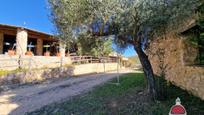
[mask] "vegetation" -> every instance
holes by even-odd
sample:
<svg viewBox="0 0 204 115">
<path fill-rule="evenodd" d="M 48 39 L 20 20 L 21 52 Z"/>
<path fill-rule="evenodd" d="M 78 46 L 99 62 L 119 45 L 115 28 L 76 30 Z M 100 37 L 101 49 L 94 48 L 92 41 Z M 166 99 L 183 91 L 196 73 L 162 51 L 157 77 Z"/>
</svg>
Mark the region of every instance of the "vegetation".
<svg viewBox="0 0 204 115">
<path fill-rule="evenodd" d="M 200 115 L 204 114 L 204 102 L 183 90 L 179 88 L 172 85 L 167 85 L 168 90 L 166 92 L 168 96 L 166 101 L 160 101 L 154 102 L 149 99 L 149 97 L 144 90 L 145 89 L 144 78 L 144 73 L 130 73 L 132 74 L 123 75 L 120 80 L 120 85 L 114 85 L 109 83 L 113 83 L 117 80 L 114 79 L 108 83 L 103 85 L 98 87 L 94 90 L 84 95 L 72 98 L 71 100 L 59 103 L 52 104 L 32 113 L 28 113 L 28 115 L 65 115 L 63 114 L 69 115 L 73 114 L 74 115 L 116 115 L 120 114 L 125 115 L 166 115 L 169 113 L 170 109 L 175 103 L 175 98 L 180 97 L 182 103 L 185 107 L 189 115 Z"/>
<path fill-rule="evenodd" d="M 199 7 L 196 12 L 197 16 L 196 23 L 194 27 L 192 28 L 191 28 L 185 32 L 184 33 L 184 34 L 188 34 L 189 38 L 188 36 L 187 42 L 191 44 L 193 46 L 198 49 L 198 54 L 196 59 L 195 62 L 196 65 L 204 65 L 204 16 L 203 18 L 204 12 L 204 5 L 203 5 L 199 6 Z"/>
<path fill-rule="evenodd" d="M 132 57 L 128 57 L 128 66 L 130 67 L 134 67 L 138 64 L 140 64 L 138 57 L 139 56 L 130 56 Z"/>
<path fill-rule="evenodd" d="M 112 48 L 112 41 L 111 39 L 107 39 L 101 38 L 95 39 L 95 37 L 88 35 L 80 34 L 77 40 L 79 49 L 78 50 L 78 54 L 81 55 L 85 55 L 100 56 L 107 56 L 113 51 Z"/>
<path fill-rule="evenodd" d="M 169 33 L 174 33 L 178 32 L 178 27 L 193 14 L 193 12 L 198 6 L 200 0 L 153 0 L 155 1 L 149 0 L 91 0 L 49 0 L 50 5 L 52 13 L 51 18 L 56 26 L 57 29 L 60 36 L 66 36 L 73 32 L 73 30 L 80 30 L 93 36 L 103 36 L 114 35 L 115 41 L 117 44 L 117 46 L 125 48 L 130 45 L 132 45 L 137 53 L 143 68 L 145 76 L 148 82 L 147 82 L 149 94 L 151 94 L 153 99 L 156 99 L 157 94 L 153 72 L 151 65 L 147 56 L 144 51 L 145 46 L 147 46 L 149 41 L 159 36 L 163 36 Z M 64 41 L 72 42 L 76 39 L 68 37 L 64 37 Z"/>
<path fill-rule="evenodd" d="M 12 74 L 20 72 L 24 72 L 28 70 L 26 69 L 17 69 L 13 70 L 0 70 L 0 76 L 3 76 L 8 74 Z"/>
<path fill-rule="evenodd" d="M 204 65 L 204 15 L 203 17 L 204 13 L 204 5 L 201 5 L 198 10 L 197 12 L 198 14 L 198 18 L 197 23 L 199 27 L 199 32 L 198 33 L 199 35 L 195 37 L 199 37 L 197 39 L 197 43 L 199 50 L 198 59 L 197 57 L 199 64 Z"/>
</svg>

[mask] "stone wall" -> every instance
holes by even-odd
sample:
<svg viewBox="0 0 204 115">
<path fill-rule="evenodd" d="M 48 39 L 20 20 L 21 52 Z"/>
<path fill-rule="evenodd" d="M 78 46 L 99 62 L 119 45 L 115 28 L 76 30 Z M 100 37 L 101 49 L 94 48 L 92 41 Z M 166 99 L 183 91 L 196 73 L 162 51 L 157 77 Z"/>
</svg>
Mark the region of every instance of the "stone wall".
<svg viewBox="0 0 204 115">
<path fill-rule="evenodd" d="M 70 58 L 69 57 L 65 57 L 64 56 L 63 61 L 61 57 L 52 56 L 48 57 L 44 56 L 23 56 L 20 58 L 21 60 L 20 62 L 21 68 L 27 69 L 31 69 L 48 68 L 56 68 L 61 66 L 62 65 L 71 65 L 71 63 L 72 63 Z M 20 57 L 16 56 L 0 55 L 0 71 L 1 69 L 6 70 L 11 70 L 18 69 L 19 65 L 19 58 Z"/>
<path fill-rule="evenodd" d="M 174 35 L 168 35 L 166 39 L 158 39 L 151 42 L 149 50 L 146 51 L 153 67 L 153 70 L 155 74 L 160 75 L 162 70 L 164 71 L 166 75 L 166 79 L 176 85 L 190 92 L 204 100 L 204 67 L 200 66 L 192 65 L 197 55 L 197 49 L 193 47 L 187 43 L 186 42 L 185 38 L 180 36 Z M 161 54 L 162 54 L 161 52 L 159 56 L 158 54 L 159 50 L 161 50 L 161 48 L 164 52 L 162 57 Z M 161 64 L 165 65 L 162 67 L 167 66 L 164 68 L 162 68 Z"/>
<path fill-rule="evenodd" d="M 98 73 L 102 72 L 106 71 L 104 72 L 110 71 L 117 70 L 117 63 L 105 63 L 105 68 L 103 63 L 94 63 L 92 64 L 84 64 L 75 66 L 74 73 L 73 71 L 74 75 L 88 74 L 91 73 Z"/>
<path fill-rule="evenodd" d="M 84 74 L 97 73 L 104 72 L 104 68 L 103 63 L 94 63 L 92 64 L 87 64 L 71 66 L 67 66 L 60 68 L 41 69 L 37 69 L 29 71 L 17 73 L 9 74 L 4 76 L 0 76 L 0 85 L 11 84 L 16 84 L 33 83 L 43 81 L 49 79 L 64 77 L 75 76 Z M 105 65 L 106 69 L 105 70 L 106 72 L 109 71 L 117 70 L 117 63 L 108 63 Z"/>
<path fill-rule="evenodd" d="M 37 69 L 30 71 L 21 72 L 9 74 L 8 75 L 0 76 L 0 85 L 8 85 L 17 84 L 34 83 L 39 82 L 50 79 L 58 78 L 63 77 L 67 77 L 73 75 L 73 68 L 72 66 L 68 66 L 68 67 L 47 69 Z"/>
</svg>

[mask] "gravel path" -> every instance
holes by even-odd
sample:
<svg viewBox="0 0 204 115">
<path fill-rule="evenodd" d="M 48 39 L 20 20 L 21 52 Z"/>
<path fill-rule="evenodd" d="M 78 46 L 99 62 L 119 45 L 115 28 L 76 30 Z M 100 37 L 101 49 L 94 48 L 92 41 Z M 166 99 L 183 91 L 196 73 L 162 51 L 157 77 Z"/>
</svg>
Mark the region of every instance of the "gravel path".
<svg viewBox="0 0 204 115">
<path fill-rule="evenodd" d="M 22 115 L 26 113 L 26 112 L 30 112 L 40 108 L 51 103 L 69 99 L 69 98 L 86 92 L 89 91 L 96 86 L 108 81 L 109 80 L 117 76 L 117 72 L 108 72 L 104 74 L 86 75 L 79 77 L 73 77 L 69 78 L 59 81 L 48 84 L 44 84 L 32 86 L 28 86 L 7 91 L 0 94 L 0 115 Z M 130 70 L 121 70 L 119 74 L 123 74 L 133 72 Z"/>
</svg>

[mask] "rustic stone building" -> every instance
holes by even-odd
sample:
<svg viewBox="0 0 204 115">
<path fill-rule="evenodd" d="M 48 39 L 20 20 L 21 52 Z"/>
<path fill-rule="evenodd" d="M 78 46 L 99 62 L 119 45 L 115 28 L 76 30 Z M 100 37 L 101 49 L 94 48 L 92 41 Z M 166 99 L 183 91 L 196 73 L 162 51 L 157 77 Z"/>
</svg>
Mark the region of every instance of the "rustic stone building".
<svg viewBox="0 0 204 115">
<path fill-rule="evenodd" d="M 165 73 L 165 78 L 169 81 L 170 81 L 174 84 L 190 92 L 204 100 L 204 66 L 203 64 L 204 58 L 201 58 L 198 63 L 197 59 L 201 54 L 203 57 L 204 51 L 204 50 L 201 49 L 194 45 L 190 43 L 188 39 L 192 35 L 191 30 L 196 28 L 195 21 L 193 21 L 188 25 L 187 29 L 185 29 L 179 34 L 170 34 L 166 35 L 166 37 L 162 39 L 156 39 L 152 41 L 149 47 L 151 47 L 146 51 L 148 55 L 148 57 L 153 67 L 153 70 L 156 75 L 161 75 L 163 71 L 164 75 Z M 199 44 L 203 45 L 204 47 L 204 44 Z"/>
<path fill-rule="evenodd" d="M 13 50 L 15 51 L 15 55 L 25 55 L 26 53 L 29 49 L 36 55 L 40 56 L 44 54 L 48 48 L 44 47 L 46 45 L 50 45 L 49 50 L 51 50 L 51 46 L 57 45 L 58 44 L 59 46 L 59 40 L 55 39 L 53 35 L 52 35 L 34 30 L 22 27 L 0 24 L 0 54 L 4 54 L 8 53 L 8 51 L 12 49 Z M 63 47 L 57 47 L 62 48 L 58 50 L 62 53 L 61 54 L 65 55 L 65 49 L 63 49 Z M 54 53 L 51 55 L 55 55 L 56 51 L 54 51 L 50 53 Z M 29 48 L 29 44 L 33 46 Z"/>
</svg>

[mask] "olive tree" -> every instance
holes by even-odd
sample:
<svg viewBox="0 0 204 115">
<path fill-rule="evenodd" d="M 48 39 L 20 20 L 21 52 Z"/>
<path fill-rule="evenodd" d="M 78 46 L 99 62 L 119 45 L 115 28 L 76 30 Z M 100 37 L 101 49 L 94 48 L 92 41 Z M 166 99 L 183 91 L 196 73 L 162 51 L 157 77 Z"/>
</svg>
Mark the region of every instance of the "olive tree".
<svg viewBox="0 0 204 115">
<path fill-rule="evenodd" d="M 148 87 L 148 91 L 151 95 L 154 100 L 157 96 L 157 91 L 155 86 L 155 82 L 154 75 L 151 64 L 145 52 L 145 48 L 151 40 L 164 35 L 170 32 L 175 34 L 179 25 L 180 25 L 193 14 L 193 12 L 199 4 L 199 0 L 135 0 L 49 0 L 50 6 L 51 6 L 52 16 L 51 16 L 57 29 L 59 30 L 61 35 L 66 36 L 72 32 L 74 28 L 78 28 L 86 26 L 87 30 L 87 33 L 90 33 L 94 36 L 105 36 L 114 35 L 115 43 L 120 47 L 125 48 L 130 45 L 133 46 L 136 52 L 143 67 L 144 72 L 147 82 Z M 64 39 L 74 40 L 69 37 Z M 101 23 L 96 23 L 99 21 Z"/>
</svg>

